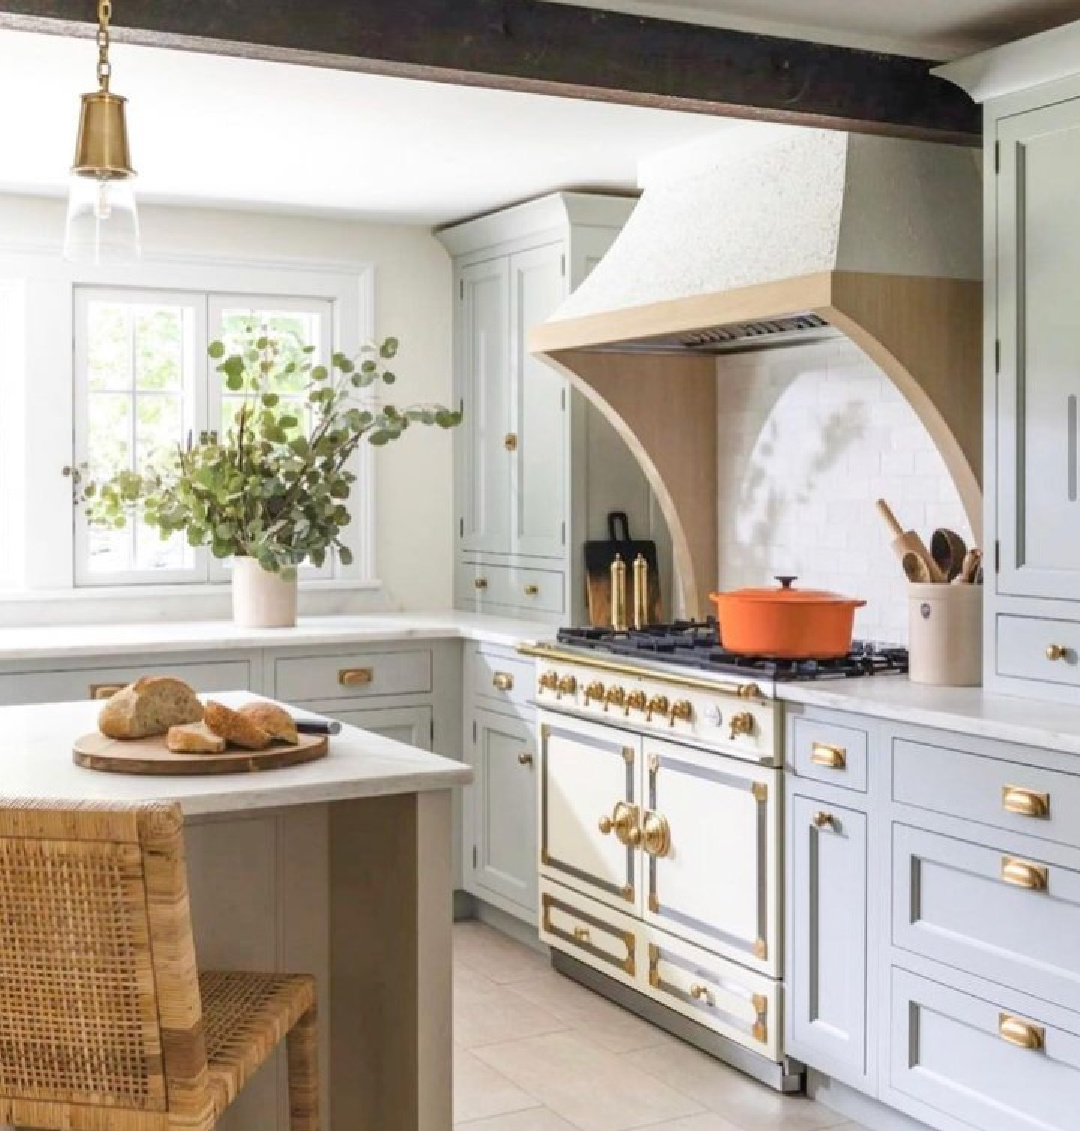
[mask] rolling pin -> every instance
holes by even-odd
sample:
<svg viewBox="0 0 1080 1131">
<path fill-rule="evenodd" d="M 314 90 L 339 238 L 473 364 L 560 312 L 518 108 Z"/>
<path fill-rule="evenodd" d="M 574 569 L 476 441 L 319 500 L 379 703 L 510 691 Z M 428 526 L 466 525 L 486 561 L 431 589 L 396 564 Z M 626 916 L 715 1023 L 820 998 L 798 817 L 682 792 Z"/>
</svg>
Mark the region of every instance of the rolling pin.
<svg viewBox="0 0 1080 1131">
<path fill-rule="evenodd" d="M 914 530 L 904 531 L 885 500 L 879 499 L 876 504 L 876 508 L 888 527 L 893 537 L 891 545 L 895 554 L 902 563 L 906 554 L 913 554 L 925 564 L 930 582 L 943 583 L 947 579 L 933 559 L 921 537 Z"/>
</svg>

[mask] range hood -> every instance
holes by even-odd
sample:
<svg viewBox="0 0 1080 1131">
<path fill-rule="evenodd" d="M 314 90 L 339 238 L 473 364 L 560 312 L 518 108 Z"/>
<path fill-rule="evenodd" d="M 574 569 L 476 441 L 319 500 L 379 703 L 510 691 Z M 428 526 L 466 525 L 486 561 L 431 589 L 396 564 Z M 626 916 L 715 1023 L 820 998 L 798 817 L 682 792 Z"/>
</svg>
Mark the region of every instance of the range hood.
<svg viewBox="0 0 1080 1131">
<path fill-rule="evenodd" d="M 716 568 L 716 355 L 798 345 L 841 334 L 852 340 L 899 386 L 941 450 L 975 531 L 981 527 L 982 188 L 978 154 L 967 148 L 824 130 L 746 123 L 654 158 L 641 168 L 642 199 L 607 254 L 549 322 L 533 329 L 529 348 L 564 373 L 602 410 L 636 454 L 651 482 L 672 534 L 684 609 L 699 614 Z"/>
</svg>

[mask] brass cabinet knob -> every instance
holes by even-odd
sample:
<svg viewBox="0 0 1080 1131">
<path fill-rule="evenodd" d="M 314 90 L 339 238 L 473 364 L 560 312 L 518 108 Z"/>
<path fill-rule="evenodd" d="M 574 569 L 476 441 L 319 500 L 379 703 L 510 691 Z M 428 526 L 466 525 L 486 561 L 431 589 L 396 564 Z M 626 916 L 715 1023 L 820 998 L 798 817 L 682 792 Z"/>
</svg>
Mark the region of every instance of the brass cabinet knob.
<svg viewBox="0 0 1080 1131">
<path fill-rule="evenodd" d="M 815 827 L 821 829 L 834 827 L 836 823 L 835 817 L 830 813 L 823 811 L 818 811 L 814 813 L 812 820 Z"/>
<path fill-rule="evenodd" d="M 598 825 L 601 834 L 607 836 L 613 832 L 620 843 L 628 847 L 640 843 L 641 832 L 639 826 L 637 807 L 626 802 L 620 800 L 615 805 L 610 817 L 606 815 L 600 818 Z"/>
<path fill-rule="evenodd" d="M 507 433 L 504 438 L 503 445 L 507 452 L 514 452 L 518 449 L 519 441 L 517 434 L 513 433 Z"/>
<path fill-rule="evenodd" d="M 584 692 L 584 706 L 589 706 L 591 702 L 595 701 L 599 702 L 603 701 L 605 694 L 605 688 L 603 683 L 598 681 L 592 681 L 587 686 Z"/>
<path fill-rule="evenodd" d="M 339 684 L 346 687 L 364 686 L 369 685 L 373 682 L 374 672 L 372 668 L 339 669 L 338 676 Z"/>
<path fill-rule="evenodd" d="M 1069 650 L 1066 646 L 1055 644 L 1051 644 L 1047 646 L 1045 654 L 1047 659 L 1052 662 L 1056 662 L 1067 658 Z"/>
<path fill-rule="evenodd" d="M 1041 1026 L 1026 1021 L 1006 1013 L 1000 1013 L 999 1018 L 999 1034 L 1002 1039 L 1009 1043 L 1021 1048 L 1032 1051 L 1041 1051 L 1045 1045 L 1045 1029 Z"/>
<path fill-rule="evenodd" d="M 671 843 L 670 824 L 664 816 L 654 811 L 647 811 L 644 816 L 642 824 L 642 844 L 646 853 L 653 857 L 663 857 L 668 853 Z"/>
<path fill-rule="evenodd" d="M 574 939 L 580 942 L 587 943 L 590 941 L 590 932 L 588 928 L 584 927 L 574 927 L 573 934 Z"/>
<path fill-rule="evenodd" d="M 845 748 L 815 742 L 812 747 L 811 754 L 811 763 L 828 768 L 841 770 L 846 768 L 847 752 Z"/>
<path fill-rule="evenodd" d="M 1004 883 L 1034 891 L 1044 891 L 1048 888 L 1049 876 L 1049 869 L 1045 866 L 1009 856 L 1003 856 L 1001 862 L 1001 878 Z"/>
<path fill-rule="evenodd" d="M 526 752 L 522 752 L 517 755 L 517 760 L 520 765 L 525 767 L 532 766 L 534 761 L 534 757 L 532 753 Z"/>
<path fill-rule="evenodd" d="M 473 585 L 475 590 L 480 591 L 486 590 L 488 587 L 488 583 L 487 579 L 480 577 L 474 579 Z"/>
<path fill-rule="evenodd" d="M 646 711 L 646 721 L 652 721 L 654 714 L 666 715 L 669 709 L 669 701 L 667 697 L 662 695 L 656 695 L 649 700 Z"/>
<path fill-rule="evenodd" d="M 503 672 L 495 672 L 492 681 L 493 686 L 499 691 L 506 692 L 513 690 L 514 684 L 514 679 L 512 674 Z"/>
<path fill-rule="evenodd" d="M 643 836 L 642 829 L 635 825 L 628 830 L 627 835 L 627 841 L 630 846 L 637 847 L 642 844 Z"/>
<path fill-rule="evenodd" d="M 1034 818 L 1047 818 L 1050 813 L 1050 794 L 1012 785 L 1005 785 L 1002 790 L 1002 806 L 1005 811 L 1018 815 Z"/>
<path fill-rule="evenodd" d="M 695 1000 L 711 1006 L 713 1003 L 712 995 L 706 986 L 696 983 L 691 985 L 690 990 L 690 996 Z"/>
<path fill-rule="evenodd" d="M 670 707 L 669 716 L 669 722 L 670 726 L 674 727 L 676 722 L 680 721 L 688 723 L 693 720 L 694 710 L 692 703 L 688 700 L 676 700 Z"/>
<path fill-rule="evenodd" d="M 576 693 L 577 687 L 577 681 L 575 677 L 571 676 L 564 676 L 559 679 L 557 685 L 557 690 L 560 696 L 565 695 L 572 695 Z"/>
<path fill-rule="evenodd" d="M 741 712 L 733 715 L 730 720 L 730 737 L 733 739 L 739 736 L 746 735 L 752 735 L 755 727 L 755 720 L 753 715 L 749 712 Z"/>
<path fill-rule="evenodd" d="M 540 595 L 540 589 L 539 585 L 533 584 L 528 584 L 524 586 L 524 594 L 529 597 L 534 597 Z"/>
<path fill-rule="evenodd" d="M 631 710 L 643 711 L 646 709 L 647 701 L 644 691 L 633 691 L 626 696 L 624 713 L 628 716 Z"/>
<path fill-rule="evenodd" d="M 625 689 L 617 685 L 611 685 L 604 694 L 605 711 L 609 706 L 622 707 L 626 700 L 626 694 Z"/>
<path fill-rule="evenodd" d="M 538 684 L 540 690 L 556 691 L 558 688 L 559 678 L 557 673 L 553 671 L 545 671 L 539 675 Z"/>
<path fill-rule="evenodd" d="M 612 819 L 607 815 L 603 815 L 598 822 L 598 827 L 601 834 L 605 836 L 609 835 L 612 831 L 614 827 Z"/>
<path fill-rule="evenodd" d="M 91 684 L 88 689 L 89 699 L 98 701 L 110 699 L 114 695 L 123 689 L 127 685 L 119 684 L 110 683 L 106 684 Z"/>
</svg>

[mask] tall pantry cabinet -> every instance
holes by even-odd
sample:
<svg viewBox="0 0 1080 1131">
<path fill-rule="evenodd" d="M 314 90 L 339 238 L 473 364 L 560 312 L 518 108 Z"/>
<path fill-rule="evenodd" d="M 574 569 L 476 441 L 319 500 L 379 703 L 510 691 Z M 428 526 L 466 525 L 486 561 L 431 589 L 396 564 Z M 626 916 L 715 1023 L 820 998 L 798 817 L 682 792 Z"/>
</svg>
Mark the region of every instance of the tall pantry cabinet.
<svg viewBox="0 0 1080 1131">
<path fill-rule="evenodd" d="M 662 536 L 662 522 L 638 463 L 605 419 L 560 375 L 528 353 L 529 328 L 547 320 L 605 253 L 633 209 L 632 199 L 580 193 L 558 193 L 442 230 L 438 236 L 454 257 L 455 317 L 455 397 L 465 419 L 455 435 L 455 606 L 462 609 L 562 623 L 581 622 L 585 614 L 582 544 L 588 537 L 606 537 L 606 514 L 614 509 L 627 512 L 637 536 Z"/>
</svg>

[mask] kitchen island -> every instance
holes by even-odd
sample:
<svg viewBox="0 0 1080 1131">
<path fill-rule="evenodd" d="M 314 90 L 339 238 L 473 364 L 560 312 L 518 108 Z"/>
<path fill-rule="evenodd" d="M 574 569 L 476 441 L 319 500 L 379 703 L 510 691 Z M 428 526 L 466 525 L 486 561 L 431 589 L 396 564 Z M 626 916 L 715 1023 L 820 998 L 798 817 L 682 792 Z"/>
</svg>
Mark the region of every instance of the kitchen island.
<svg viewBox="0 0 1080 1131">
<path fill-rule="evenodd" d="M 318 978 L 324 1127 L 379 1131 L 447 1131 L 451 1124 L 451 790 L 471 780 L 471 771 L 464 765 L 352 727 L 331 738 L 328 757 L 306 765 L 263 773 L 169 778 L 97 773 L 72 764 L 72 740 L 94 730 L 99 704 L 81 702 L 0 709 L 0 795 L 5 799 L 178 801 L 184 812 L 193 922 L 200 968 L 311 972 Z M 248 1088 L 220 1125 L 227 1131 L 286 1129 L 284 1059 L 279 1055 Z M 234 692 L 213 696 L 234 706 L 254 697 Z"/>
</svg>

